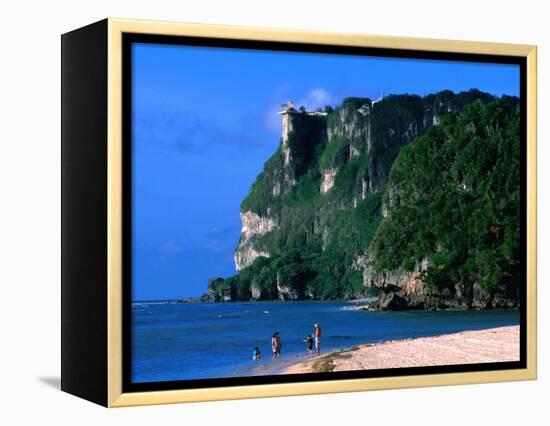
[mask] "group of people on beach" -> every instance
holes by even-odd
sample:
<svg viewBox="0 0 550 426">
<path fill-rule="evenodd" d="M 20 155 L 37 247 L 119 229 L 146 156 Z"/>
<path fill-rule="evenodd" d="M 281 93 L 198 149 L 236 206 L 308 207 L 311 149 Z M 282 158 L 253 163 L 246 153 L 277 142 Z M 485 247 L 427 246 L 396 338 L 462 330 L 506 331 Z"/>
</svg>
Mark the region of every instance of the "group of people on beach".
<svg viewBox="0 0 550 426">
<path fill-rule="evenodd" d="M 321 335 L 321 328 L 319 323 L 314 323 L 314 330 L 313 334 L 308 334 L 306 338 L 303 341 L 307 343 L 307 347 L 306 348 L 309 356 L 313 355 L 313 345 L 315 348 L 317 355 L 320 355 Z M 271 342 L 271 347 L 273 355 L 273 358 L 281 358 L 282 340 L 279 331 L 275 331 L 272 337 Z M 262 356 L 259 347 L 256 347 L 253 352 L 252 360 L 260 360 Z"/>
</svg>

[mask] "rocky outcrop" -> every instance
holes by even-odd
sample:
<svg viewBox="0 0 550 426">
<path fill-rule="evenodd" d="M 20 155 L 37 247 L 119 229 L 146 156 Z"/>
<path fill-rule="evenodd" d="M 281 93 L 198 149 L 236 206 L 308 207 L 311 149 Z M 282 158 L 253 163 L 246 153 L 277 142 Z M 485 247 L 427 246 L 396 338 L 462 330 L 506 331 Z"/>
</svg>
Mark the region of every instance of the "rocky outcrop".
<svg viewBox="0 0 550 426">
<path fill-rule="evenodd" d="M 227 281 L 222 278 L 214 278 L 209 280 L 208 289 L 206 294 L 201 298 L 205 301 L 218 302 L 229 302 L 234 300 L 234 289 Z"/>
<path fill-rule="evenodd" d="M 253 264 L 257 257 L 265 257 L 267 258 L 271 256 L 268 252 L 260 250 L 256 250 L 253 245 L 253 243 L 247 243 L 239 246 L 235 254 L 234 259 L 237 272 Z"/>
<path fill-rule="evenodd" d="M 258 256 L 269 257 L 270 255 L 267 251 L 255 248 L 254 243 L 254 237 L 262 236 L 271 231 L 277 225 L 273 218 L 259 216 L 258 214 L 250 211 L 240 212 L 242 224 L 240 243 L 235 253 L 234 259 L 237 271 L 249 266 L 250 266 Z"/>
<path fill-rule="evenodd" d="M 291 151 L 289 144 L 289 136 L 294 130 L 294 117 L 297 115 L 294 113 L 287 113 L 282 115 L 282 122 L 281 143 L 281 147 L 283 154 L 284 159 L 283 164 L 284 166 L 288 166 L 292 158 Z"/>
<path fill-rule="evenodd" d="M 285 193 L 291 190 L 300 176 L 304 174 L 308 164 L 312 160 L 314 146 L 324 139 L 326 132 L 326 113 L 308 113 L 304 110 L 298 111 L 289 103 L 284 110 L 279 113 L 282 117 L 282 129 L 280 143 L 280 148 L 282 156 L 282 178 L 278 189 L 273 189 L 274 193 Z"/>
<path fill-rule="evenodd" d="M 372 267 L 362 258 L 355 262 L 363 271 L 363 283 L 366 288 L 375 288 L 379 290 L 378 299 L 369 304 L 369 310 L 402 310 L 407 309 L 411 310 L 422 309 L 428 310 L 449 309 L 463 310 L 472 309 L 517 308 L 519 299 L 514 282 L 505 282 L 495 291 L 490 293 L 482 289 L 478 283 L 467 285 L 457 283 L 448 287 L 438 288 L 431 288 L 424 282 L 422 274 L 427 271 L 430 261 L 426 258 L 416 264 L 412 271 L 407 271 L 400 269 L 375 273 Z"/>
<path fill-rule="evenodd" d="M 283 301 L 292 300 L 297 300 L 302 298 L 302 296 L 297 289 L 285 283 L 280 274 L 277 274 L 277 284 L 278 298 Z"/>
<path fill-rule="evenodd" d="M 252 300 L 260 300 L 262 299 L 263 291 L 262 287 L 256 284 L 252 284 L 251 287 L 251 296 Z"/>
<path fill-rule="evenodd" d="M 363 150 L 362 147 L 366 141 L 367 153 L 369 149 L 370 135 L 370 126 L 371 100 L 367 98 L 347 98 L 344 102 L 331 116 L 328 122 L 327 131 L 328 143 L 330 144 L 338 138 L 345 138 L 351 141 L 352 151 L 352 155 L 356 155 Z"/>
<path fill-rule="evenodd" d="M 429 264 L 428 259 L 424 258 L 421 262 L 417 262 L 412 271 L 396 270 L 384 271 L 377 273 L 371 265 L 371 261 L 367 261 L 364 257 L 359 257 L 355 263 L 362 271 L 363 277 L 363 285 L 367 288 L 375 288 L 380 290 L 378 300 L 370 304 L 370 309 L 421 309 L 426 307 L 426 301 L 430 293 L 422 279 L 422 273 L 425 272 Z"/>
<path fill-rule="evenodd" d="M 260 236 L 265 234 L 271 231 L 276 225 L 275 219 L 268 217 L 262 217 L 255 213 L 250 211 L 242 212 L 241 211 L 240 215 L 242 223 L 241 236 L 241 243 L 245 243 L 255 236 Z"/>
<path fill-rule="evenodd" d="M 322 175 L 322 179 L 320 191 L 322 193 L 326 193 L 333 187 L 335 178 L 337 171 L 334 169 L 328 169 L 323 171 Z"/>
</svg>

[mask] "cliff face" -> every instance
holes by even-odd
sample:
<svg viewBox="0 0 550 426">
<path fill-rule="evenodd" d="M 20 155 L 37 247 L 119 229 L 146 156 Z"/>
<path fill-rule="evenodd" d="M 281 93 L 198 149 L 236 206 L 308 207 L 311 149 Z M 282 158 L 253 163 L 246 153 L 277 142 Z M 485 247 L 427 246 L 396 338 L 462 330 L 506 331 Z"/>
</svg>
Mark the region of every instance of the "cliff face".
<svg viewBox="0 0 550 426">
<path fill-rule="evenodd" d="M 364 285 L 380 289 L 379 308 L 407 307 L 412 308 L 508 308 L 517 306 L 519 297 L 520 269 L 520 154 L 519 111 L 516 98 L 504 97 L 495 102 L 476 102 L 471 104 L 460 114 L 452 114 L 442 118 L 440 125 L 431 128 L 402 149 L 392 166 L 382 202 L 382 221 L 363 259 L 364 267 L 363 271 Z"/>
<path fill-rule="evenodd" d="M 292 111 L 282 115 L 282 125 L 281 144 L 278 150 L 268 161 L 253 187 L 252 194 L 243 201 L 240 216 L 243 224 L 240 241 L 235 254 L 235 264 L 238 271 L 251 265 L 258 256 L 270 257 L 269 251 L 261 247 L 261 237 L 275 228 L 275 224 L 280 223 L 281 212 L 277 209 L 280 200 L 292 190 L 298 181 L 308 170 L 315 158 L 317 146 L 323 143 L 326 138 L 326 117 L 321 115 L 310 115 L 296 111 Z"/>
<path fill-rule="evenodd" d="M 241 237 L 240 242 L 235 254 L 235 260 L 236 268 L 238 271 L 251 265 L 257 257 L 261 256 L 265 257 L 269 257 L 269 253 L 263 250 L 258 251 L 254 248 L 253 241 L 254 238 L 260 237 L 271 231 L 275 228 L 276 224 L 275 220 L 270 217 L 263 217 L 251 211 L 240 212 L 242 224 Z"/>
<path fill-rule="evenodd" d="M 481 271 L 470 265 L 461 277 L 454 277 L 451 285 L 435 278 L 434 261 L 449 243 L 427 238 L 434 247 L 417 247 L 410 253 L 399 255 L 400 246 L 414 243 L 414 211 L 407 210 L 408 206 L 425 203 L 424 215 L 441 215 L 440 206 L 432 205 L 425 197 L 443 181 L 445 190 L 452 188 L 466 196 L 482 175 L 469 182 L 466 167 L 478 167 L 484 175 L 493 173 L 496 164 L 480 165 L 471 153 L 465 154 L 471 147 L 470 141 L 482 138 L 486 141 L 498 133 L 504 147 L 512 156 L 517 154 L 511 147 L 520 134 L 512 129 L 504 130 L 517 102 L 514 97 L 497 101 L 488 94 L 473 90 L 456 94 L 446 91 L 424 97 L 408 95 L 393 95 L 375 102 L 367 98 L 348 98 L 334 110 L 313 114 L 290 109 L 282 112 L 281 146 L 267 162 L 241 207 L 242 233 L 235 254 L 235 262 L 239 274 L 225 281 L 237 299 L 315 299 L 348 298 L 371 294 L 380 294 L 379 302 L 373 306 L 382 309 L 513 306 L 517 298 L 513 290 L 513 280 L 505 264 L 515 261 L 515 253 L 509 254 L 491 274 L 495 277 L 490 284 L 474 276 Z M 451 152 L 440 153 L 430 144 L 411 161 L 408 148 L 429 137 L 434 128 L 443 129 L 438 146 L 444 146 L 445 137 L 469 139 Z M 450 129 L 446 123 L 464 115 L 465 106 L 474 103 L 481 105 L 499 104 L 497 117 L 488 117 L 486 123 L 471 124 L 477 119 L 474 113 Z M 505 199 L 516 189 L 513 181 L 503 190 L 495 190 L 495 194 Z M 399 220 L 407 213 L 407 229 L 399 227 Z M 460 165 L 453 164 L 453 156 L 464 157 Z M 456 167 L 447 185 L 448 167 Z M 455 196 L 441 195 L 441 205 Z M 476 244 L 471 242 L 463 247 L 466 253 Z M 423 164 L 433 156 L 438 164 Z M 496 219 L 488 228 L 503 226 Z M 471 202 L 465 198 L 453 202 Z M 448 218 L 449 226 L 453 226 L 453 220 Z"/>
</svg>

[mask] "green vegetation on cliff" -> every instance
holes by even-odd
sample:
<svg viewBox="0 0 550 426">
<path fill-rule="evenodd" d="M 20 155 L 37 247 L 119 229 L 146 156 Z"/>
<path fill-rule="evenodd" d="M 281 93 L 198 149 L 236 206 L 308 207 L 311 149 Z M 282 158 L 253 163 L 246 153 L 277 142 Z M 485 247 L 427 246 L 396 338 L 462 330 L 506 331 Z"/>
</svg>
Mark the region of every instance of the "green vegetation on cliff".
<svg viewBox="0 0 550 426">
<path fill-rule="evenodd" d="M 520 206 L 520 144 L 519 135 L 520 115 L 519 110 L 509 99 L 488 103 L 477 101 L 466 107 L 462 114 L 451 114 L 443 118 L 440 125 L 433 127 L 402 149 L 391 170 L 385 202 L 388 207 L 388 216 L 380 225 L 372 249 L 378 271 L 401 268 L 411 270 L 416 262 L 424 258 L 430 258 L 430 265 L 424 273 L 424 279 L 428 284 L 439 288 L 452 287 L 457 283 L 470 284 L 477 282 L 485 291 L 492 292 L 504 281 L 519 282 Z"/>
<path fill-rule="evenodd" d="M 229 293 L 232 299 L 328 299 L 357 297 L 378 292 L 378 287 L 396 288 L 376 281 L 388 271 L 397 271 L 397 275 L 417 270 L 419 263 L 427 259 L 427 268 L 421 271 L 421 279 L 434 291 L 453 288 L 457 283 L 467 287 L 476 284 L 489 293 L 497 291 L 504 282 L 517 283 L 519 271 L 520 206 L 519 145 L 519 114 L 517 98 L 505 97 L 498 99 L 476 90 L 456 94 L 446 91 L 424 97 L 413 95 L 393 95 L 375 103 L 366 98 L 349 98 L 325 116 L 296 113 L 289 117 L 291 127 L 286 139 L 265 165 L 241 206 L 241 212 L 258 219 L 242 237 L 235 255 L 240 272 L 228 280 L 211 282 L 212 293 L 222 300 Z M 267 218 L 275 224 L 267 229 L 259 225 L 261 218 Z"/>
<path fill-rule="evenodd" d="M 314 187 L 313 184 L 318 184 L 318 159 L 326 145 L 326 121 L 324 117 L 313 117 L 302 114 L 296 114 L 293 118 L 295 130 L 288 135 L 288 148 L 292 153 L 292 158 L 288 165 L 284 165 L 284 154 L 280 146 L 273 156 L 265 163 L 264 168 L 255 181 L 248 196 L 244 199 L 241 205 L 241 211 L 252 211 L 264 216 L 277 216 L 285 206 L 301 204 L 303 198 L 313 197 L 318 194 L 318 187 Z M 279 185 L 279 192 L 273 192 L 274 182 Z M 293 185 L 292 181 L 299 183 L 292 191 L 288 192 Z"/>
</svg>

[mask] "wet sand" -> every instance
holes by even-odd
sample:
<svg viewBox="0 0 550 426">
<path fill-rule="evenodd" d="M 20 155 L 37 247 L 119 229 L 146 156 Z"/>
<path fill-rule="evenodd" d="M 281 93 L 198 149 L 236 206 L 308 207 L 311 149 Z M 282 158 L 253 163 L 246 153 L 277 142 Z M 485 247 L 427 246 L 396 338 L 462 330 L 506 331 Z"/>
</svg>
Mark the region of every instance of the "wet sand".
<svg viewBox="0 0 550 426">
<path fill-rule="evenodd" d="M 314 356 L 307 360 L 291 366 L 280 372 L 284 374 L 380 369 L 445 365 L 516 361 L 520 360 L 519 326 L 509 326 L 475 331 L 468 331 L 431 337 L 388 341 L 380 343 L 359 345 L 349 350 L 328 353 L 319 357 Z"/>
</svg>

